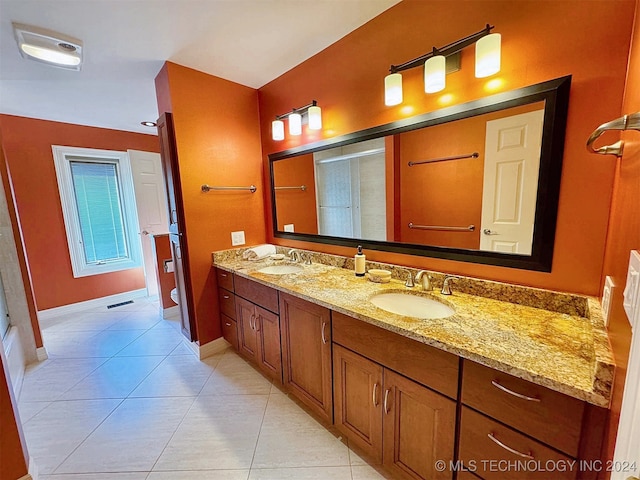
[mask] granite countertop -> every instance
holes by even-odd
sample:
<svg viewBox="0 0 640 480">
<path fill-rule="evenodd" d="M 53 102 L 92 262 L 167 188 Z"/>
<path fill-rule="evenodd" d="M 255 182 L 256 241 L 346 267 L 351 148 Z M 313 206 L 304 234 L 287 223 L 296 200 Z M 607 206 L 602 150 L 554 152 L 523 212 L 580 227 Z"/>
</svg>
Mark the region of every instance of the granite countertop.
<svg viewBox="0 0 640 480">
<path fill-rule="evenodd" d="M 438 287 L 424 293 L 418 285 L 412 289 L 406 288 L 403 281 L 392 279 L 390 283 L 380 284 L 355 276 L 353 270 L 337 266 L 331 261 L 309 265 L 299 264 L 303 271 L 284 275 L 263 274 L 257 271 L 265 266 L 284 263 L 269 259 L 254 261 L 243 260 L 237 249 L 214 253 L 214 266 L 391 331 L 515 376 L 602 407 L 609 407 L 614 368 L 614 362 L 598 301 L 591 298 L 463 278 L 453 281 L 453 295 L 441 295 Z M 421 320 L 390 313 L 371 304 L 368 300 L 377 293 L 399 291 L 429 296 L 454 308 L 456 313 L 448 318 Z M 496 290 L 496 286 L 507 301 L 461 292 L 466 289 L 475 292 Z M 537 298 L 545 308 L 523 305 L 517 300 L 520 295 Z"/>
</svg>

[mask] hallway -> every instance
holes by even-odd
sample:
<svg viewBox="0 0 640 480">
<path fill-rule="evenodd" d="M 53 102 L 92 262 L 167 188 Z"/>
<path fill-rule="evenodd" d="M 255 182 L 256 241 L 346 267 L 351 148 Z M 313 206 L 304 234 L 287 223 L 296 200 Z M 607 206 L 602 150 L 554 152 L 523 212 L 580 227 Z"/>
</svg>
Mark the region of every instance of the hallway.
<svg viewBox="0 0 640 480">
<path fill-rule="evenodd" d="M 30 454 L 34 457 L 42 480 L 263 480 L 296 479 L 376 480 L 382 477 L 232 350 L 199 361 L 179 332 L 179 323 L 160 318 L 157 303 L 139 298 L 132 304 L 111 309 L 94 309 L 41 322 L 49 359 L 27 369 L 19 401 L 20 413 Z"/>
</svg>

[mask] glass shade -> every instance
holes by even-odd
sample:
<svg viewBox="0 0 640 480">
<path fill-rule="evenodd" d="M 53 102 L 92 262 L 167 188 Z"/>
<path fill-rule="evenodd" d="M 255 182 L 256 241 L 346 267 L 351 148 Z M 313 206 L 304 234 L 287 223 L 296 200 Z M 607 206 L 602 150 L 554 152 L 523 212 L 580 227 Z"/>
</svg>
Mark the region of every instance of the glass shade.
<svg viewBox="0 0 640 480">
<path fill-rule="evenodd" d="M 301 135 L 302 131 L 302 118 L 300 114 L 296 113 L 293 113 L 288 116 L 289 124 L 289 133 L 294 136 Z"/>
<path fill-rule="evenodd" d="M 276 120 L 272 122 L 272 139 L 276 141 L 284 140 L 284 122 L 281 120 Z"/>
<path fill-rule="evenodd" d="M 434 93 L 443 90 L 445 87 L 446 65 L 446 61 L 445 57 L 441 55 L 437 55 L 426 60 L 424 70 L 425 93 Z"/>
<path fill-rule="evenodd" d="M 322 129 L 322 123 L 321 108 L 317 106 L 311 106 L 308 110 L 308 128 L 311 130 L 318 130 Z"/>
<path fill-rule="evenodd" d="M 385 106 L 392 106 L 401 104 L 403 100 L 402 83 L 402 75 L 399 73 L 394 73 L 386 76 L 385 79 Z"/>
<path fill-rule="evenodd" d="M 476 78 L 482 78 L 490 76 L 500 71 L 501 57 L 501 35 L 496 33 L 485 36 L 476 42 L 476 51 L 475 74 Z"/>
</svg>

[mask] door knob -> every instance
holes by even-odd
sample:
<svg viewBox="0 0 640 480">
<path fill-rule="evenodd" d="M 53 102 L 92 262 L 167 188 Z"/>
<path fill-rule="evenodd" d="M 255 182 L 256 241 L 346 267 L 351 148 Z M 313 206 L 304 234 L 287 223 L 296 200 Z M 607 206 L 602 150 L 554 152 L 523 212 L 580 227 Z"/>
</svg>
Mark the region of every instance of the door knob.
<svg viewBox="0 0 640 480">
<path fill-rule="evenodd" d="M 147 230 L 142 230 L 141 234 L 146 236 L 150 234 L 149 233 Z"/>
<path fill-rule="evenodd" d="M 490 229 L 484 229 L 483 232 L 484 235 L 498 235 L 499 233 L 495 231 L 491 231 Z"/>
</svg>

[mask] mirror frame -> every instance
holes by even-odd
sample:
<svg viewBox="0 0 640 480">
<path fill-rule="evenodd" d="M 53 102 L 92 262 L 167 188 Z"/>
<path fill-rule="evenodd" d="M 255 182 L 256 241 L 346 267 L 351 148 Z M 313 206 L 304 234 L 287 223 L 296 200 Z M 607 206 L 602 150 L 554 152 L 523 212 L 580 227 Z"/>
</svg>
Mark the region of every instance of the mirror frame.
<svg viewBox="0 0 640 480">
<path fill-rule="evenodd" d="M 300 146 L 268 155 L 270 172 L 273 235 L 277 238 L 354 247 L 361 245 L 366 249 L 507 267 L 546 272 L 551 272 L 557 217 L 557 213 L 571 78 L 569 75 L 552 80 L 510 91 L 496 94 L 476 100 L 344 135 Z M 392 135 L 531 103 L 545 100 L 545 108 L 533 240 L 531 256 L 427 245 L 328 236 L 312 234 L 283 232 L 277 230 L 276 202 L 274 184 L 274 162 L 288 158 L 385 136 Z"/>
</svg>

